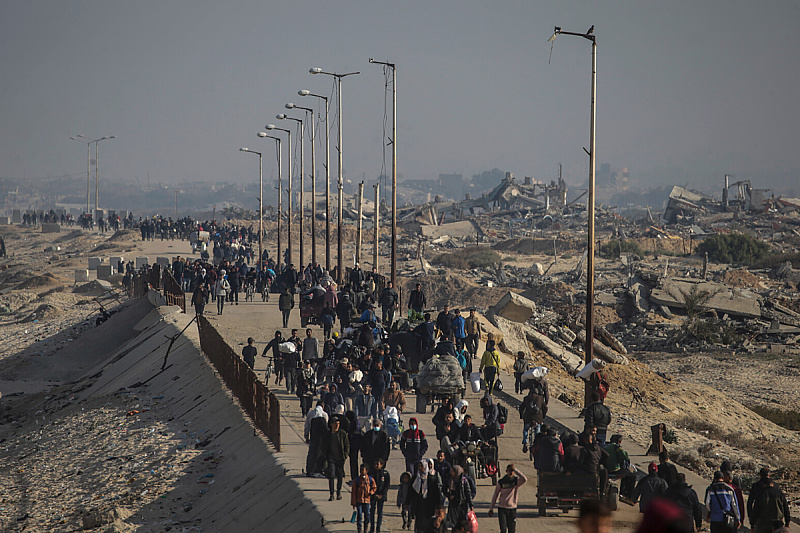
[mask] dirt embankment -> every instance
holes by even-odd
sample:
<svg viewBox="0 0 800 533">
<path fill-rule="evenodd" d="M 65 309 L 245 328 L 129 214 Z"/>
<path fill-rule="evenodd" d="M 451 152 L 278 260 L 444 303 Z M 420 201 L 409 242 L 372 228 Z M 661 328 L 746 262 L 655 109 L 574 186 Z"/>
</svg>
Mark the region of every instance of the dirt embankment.
<svg viewBox="0 0 800 533">
<path fill-rule="evenodd" d="M 429 275 L 422 278 L 400 278 L 399 283 L 403 288 L 404 307 L 406 306 L 410 293 L 418 282 L 422 284 L 422 289 L 426 296 L 427 306 L 441 309 L 447 303 L 451 308 L 470 308 L 485 309 L 494 304 L 511 289 L 506 288 L 481 286 L 456 274 L 446 274 L 442 275 Z"/>
</svg>

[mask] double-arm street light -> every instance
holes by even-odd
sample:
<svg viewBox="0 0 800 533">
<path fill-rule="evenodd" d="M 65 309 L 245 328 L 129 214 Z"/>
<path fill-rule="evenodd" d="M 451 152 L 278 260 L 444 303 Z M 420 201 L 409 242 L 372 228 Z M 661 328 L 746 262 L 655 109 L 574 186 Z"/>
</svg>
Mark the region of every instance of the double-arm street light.
<svg viewBox="0 0 800 533">
<path fill-rule="evenodd" d="M 291 130 L 282 128 L 279 128 L 272 124 L 269 124 L 264 127 L 268 130 L 276 130 L 286 132 L 288 136 L 288 152 L 290 159 L 288 174 L 288 187 L 287 192 L 289 201 L 288 206 L 287 220 L 288 220 L 287 228 L 288 232 L 287 241 L 287 259 L 284 266 L 288 267 L 292 262 L 292 188 L 291 141 Z M 280 265 L 281 259 L 279 256 L 278 261 Z"/>
<path fill-rule="evenodd" d="M 596 156 L 595 152 L 596 118 L 596 39 L 593 26 L 585 33 L 567 32 L 556 26 L 553 34 L 548 41 L 553 42 L 559 34 L 581 37 L 591 42 L 592 49 L 591 82 L 590 132 L 589 161 L 588 216 L 587 247 L 587 295 L 586 320 L 585 363 L 591 364 L 593 356 L 594 322 L 593 317 L 594 285 L 594 234 L 595 202 L 594 198 L 595 188 L 595 166 Z M 587 381 L 585 389 L 585 405 L 589 404 L 589 386 Z"/>
<path fill-rule="evenodd" d="M 94 140 L 88 141 L 81 133 L 68 138 L 71 140 L 81 141 L 87 145 L 87 203 L 86 210 L 87 214 L 91 214 L 90 207 L 90 145 L 94 142 L 96 149 L 96 180 L 95 203 L 95 212 L 98 208 L 99 186 L 99 151 L 98 146 L 99 142 L 105 140 L 116 139 L 115 135 L 102 137 Z"/>
<path fill-rule="evenodd" d="M 299 243 L 299 258 L 300 266 L 299 271 L 302 273 L 304 269 L 304 227 L 303 221 L 304 217 L 304 208 L 303 203 L 304 199 L 304 195 L 303 191 L 304 187 L 304 120 L 292 117 L 282 113 L 275 116 L 280 120 L 291 120 L 297 122 L 300 128 L 300 200 Z M 293 155 L 290 151 L 290 166 L 293 159 Z M 292 195 L 290 195 L 290 206 L 292 202 Z"/>
<path fill-rule="evenodd" d="M 391 227 L 391 281 L 393 287 L 397 288 L 396 269 L 396 242 L 397 228 L 396 221 L 397 213 L 396 209 L 397 201 L 397 124 L 396 101 L 396 64 L 387 62 L 377 61 L 370 58 L 369 62 L 375 64 L 383 65 L 392 69 L 392 108 L 393 124 L 391 144 L 392 144 L 392 190 L 391 194 L 392 200 Z"/>
<path fill-rule="evenodd" d="M 326 271 L 330 273 L 330 245 L 331 241 L 330 228 L 330 180 L 329 157 L 329 125 L 328 121 L 329 109 L 328 97 L 314 94 L 307 90 L 301 90 L 297 92 L 301 96 L 312 96 L 324 100 L 325 106 L 325 140 L 326 144 L 325 157 L 325 163 L 326 179 L 325 184 L 326 194 L 325 206 L 326 204 L 325 227 L 326 244 L 325 247 L 325 259 Z M 312 195 L 315 195 L 315 179 L 312 183 Z M 312 241 L 312 255 L 316 248 Z M 314 226 L 314 218 L 312 218 L 312 233 Z M 313 139 L 312 141 L 312 154 L 313 152 Z M 312 132 L 314 131 L 312 123 Z"/>
<path fill-rule="evenodd" d="M 263 250 L 262 246 L 263 224 L 263 166 L 262 153 L 250 149 L 245 147 L 243 147 L 238 150 L 245 152 L 256 154 L 259 158 L 259 237 L 258 241 L 259 247 L 259 256 L 256 264 L 259 265 L 262 257 Z"/>
<path fill-rule="evenodd" d="M 311 218 L 311 228 L 312 238 L 311 247 L 312 263 L 317 264 L 316 247 L 316 225 L 315 221 L 316 215 L 316 177 L 315 134 L 315 129 L 313 120 L 310 122 L 311 160 L 312 201 Z M 311 108 L 298 106 L 291 102 L 284 105 L 288 109 L 298 109 L 306 111 L 306 120 L 309 118 L 314 119 L 314 110 Z M 301 207 L 303 204 L 303 200 L 304 188 L 301 181 Z M 301 209 L 301 215 L 304 211 L 304 205 Z"/>
<path fill-rule="evenodd" d="M 281 140 L 279 137 L 269 135 L 264 132 L 260 132 L 256 135 L 261 138 L 270 138 L 276 140 L 278 173 L 278 207 L 277 230 L 278 234 L 277 245 L 277 265 L 276 269 L 280 272 L 281 252 L 281 229 L 282 207 L 282 171 L 281 148 Z"/>
<path fill-rule="evenodd" d="M 338 255 L 337 262 L 337 282 L 341 285 L 343 278 L 343 259 L 342 236 L 343 198 L 343 160 L 342 137 L 342 100 L 341 83 L 343 78 L 348 76 L 361 74 L 358 72 L 342 73 L 344 74 L 323 71 L 321 68 L 312 68 L 308 71 L 312 74 L 323 74 L 333 76 L 337 81 L 338 128 L 338 144 L 337 148 L 338 152 L 338 230 L 337 249 Z"/>
</svg>

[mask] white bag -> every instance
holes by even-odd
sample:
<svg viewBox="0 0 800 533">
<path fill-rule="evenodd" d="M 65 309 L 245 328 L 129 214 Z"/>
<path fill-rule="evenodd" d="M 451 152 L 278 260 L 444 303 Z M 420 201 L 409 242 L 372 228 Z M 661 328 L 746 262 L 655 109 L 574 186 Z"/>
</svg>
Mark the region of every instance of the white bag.
<svg viewBox="0 0 800 533">
<path fill-rule="evenodd" d="M 481 389 L 481 377 L 480 372 L 472 372 L 470 376 L 470 380 L 471 386 L 473 393 L 479 393 Z"/>
<path fill-rule="evenodd" d="M 289 341 L 282 343 L 279 344 L 279 350 L 280 352 L 285 354 L 290 353 L 294 353 L 297 351 L 297 347 L 295 343 L 293 342 L 287 342 Z"/>
<path fill-rule="evenodd" d="M 586 364 L 577 374 L 576 377 L 581 379 L 588 380 L 591 374 L 598 372 L 606 366 L 605 362 L 599 359 L 595 358 L 590 364 Z"/>
</svg>

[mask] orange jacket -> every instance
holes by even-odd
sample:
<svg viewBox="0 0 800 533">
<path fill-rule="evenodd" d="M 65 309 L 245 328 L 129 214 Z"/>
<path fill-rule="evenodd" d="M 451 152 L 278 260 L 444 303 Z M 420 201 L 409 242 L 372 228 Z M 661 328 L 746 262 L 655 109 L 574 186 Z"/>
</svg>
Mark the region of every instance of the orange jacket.
<svg viewBox="0 0 800 533">
<path fill-rule="evenodd" d="M 358 503 L 369 503 L 371 500 L 371 496 L 376 492 L 377 488 L 374 479 L 370 476 L 359 476 L 354 483 L 351 490 L 351 505 L 354 506 Z"/>
</svg>

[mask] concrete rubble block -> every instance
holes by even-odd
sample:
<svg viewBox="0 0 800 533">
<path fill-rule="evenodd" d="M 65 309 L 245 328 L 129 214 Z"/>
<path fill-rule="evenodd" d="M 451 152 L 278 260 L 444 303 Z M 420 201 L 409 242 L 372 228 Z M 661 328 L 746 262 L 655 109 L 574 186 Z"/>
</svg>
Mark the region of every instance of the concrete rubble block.
<svg viewBox="0 0 800 533">
<path fill-rule="evenodd" d="M 159 256 L 156 259 L 156 264 L 158 264 L 164 267 L 169 267 L 171 264 L 169 257 Z"/>
<path fill-rule="evenodd" d="M 607 362 L 615 364 L 628 364 L 628 358 L 620 354 L 613 349 L 603 344 L 598 339 L 593 339 L 593 350 L 596 355 Z M 582 343 L 586 343 L 586 333 L 584 329 L 582 329 L 577 332 L 577 339 Z"/>
<path fill-rule="evenodd" d="M 124 273 L 124 257 L 120 256 L 112 256 L 109 260 L 110 265 L 117 271 L 118 264 L 121 262 L 123 263 L 123 270 L 119 271 L 120 273 Z"/>
<path fill-rule="evenodd" d="M 88 269 L 76 269 L 75 272 L 75 282 L 88 282 L 89 280 L 89 275 L 90 273 Z"/>
<path fill-rule="evenodd" d="M 565 369 L 572 375 L 576 374 L 578 370 L 583 364 L 582 358 L 533 328 L 529 326 L 524 326 L 526 337 L 534 346 L 546 352 L 560 362 Z"/>
<path fill-rule="evenodd" d="M 727 313 L 731 315 L 755 318 L 761 317 L 761 311 L 763 300 L 761 296 L 747 290 L 736 288 L 720 283 L 706 281 L 690 278 L 665 278 L 661 287 L 653 289 L 650 296 L 651 303 L 674 308 L 685 308 L 685 294 L 690 294 L 694 285 L 698 292 L 706 292 L 711 295 L 707 302 L 701 306 L 705 309 L 712 309 L 720 313 Z"/>
<path fill-rule="evenodd" d="M 540 263 L 535 263 L 530 267 L 529 271 L 529 275 L 538 276 L 542 276 L 544 273 L 544 269 L 542 264 Z"/>
<path fill-rule="evenodd" d="M 603 343 L 620 353 L 620 354 L 627 355 L 628 351 L 626 347 L 603 326 L 598 326 L 596 330 L 600 337 Z"/>
<path fill-rule="evenodd" d="M 149 259 L 148 257 L 136 257 L 135 260 L 135 266 L 137 269 L 150 264 Z"/>
<path fill-rule="evenodd" d="M 102 264 L 102 258 L 96 257 L 90 257 L 88 260 L 88 266 L 89 270 L 96 270 L 98 266 Z"/>
<path fill-rule="evenodd" d="M 15 208 L 12 212 L 11 222 L 14 224 L 20 224 L 22 220 L 22 215 L 20 210 Z"/>
<path fill-rule="evenodd" d="M 10 223 L 10 218 L 6 216 L 0 216 L 0 225 L 9 225 Z"/>
<path fill-rule="evenodd" d="M 498 346 L 505 352 L 512 355 L 512 359 L 516 358 L 516 354 L 521 351 L 526 355 L 530 355 L 530 350 L 527 343 L 525 330 L 523 325 L 496 315 L 490 315 L 490 319 L 495 326 L 503 333 L 503 339 L 497 342 Z"/>
<path fill-rule="evenodd" d="M 60 225 L 57 223 L 41 223 L 42 233 L 60 233 L 61 229 Z"/>
<path fill-rule="evenodd" d="M 532 317 L 536 310 L 536 304 L 532 301 L 518 294 L 511 292 L 507 292 L 491 309 L 493 314 L 515 322 L 524 323 Z"/>
<path fill-rule="evenodd" d="M 102 264 L 97 266 L 97 279 L 106 280 L 111 277 L 115 269 L 112 265 L 108 264 Z"/>
<path fill-rule="evenodd" d="M 499 329 L 483 315 L 477 312 L 476 313 L 476 317 L 480 324 L 480 340 L 485 342 L 491 334 L 493 340 L 499 345 L 503 340 L 503 332 Z"/>
</svg>

